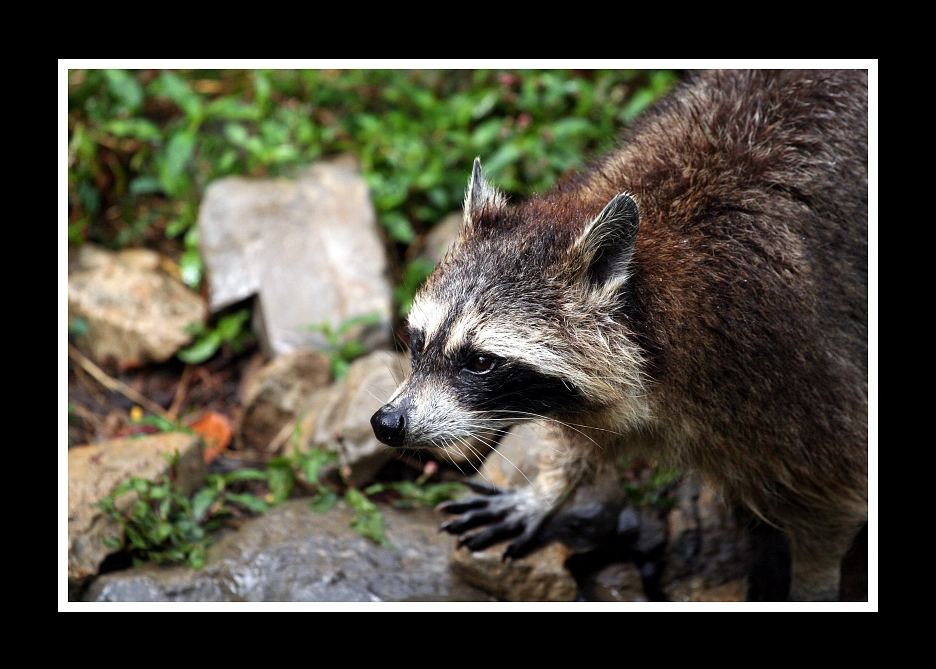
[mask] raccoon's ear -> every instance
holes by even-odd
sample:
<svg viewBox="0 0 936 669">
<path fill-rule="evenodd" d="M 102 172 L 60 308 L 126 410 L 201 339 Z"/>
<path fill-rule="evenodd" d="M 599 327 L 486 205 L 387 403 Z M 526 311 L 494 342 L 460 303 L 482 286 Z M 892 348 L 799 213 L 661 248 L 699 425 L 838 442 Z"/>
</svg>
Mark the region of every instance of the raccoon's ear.
<svg viewBox="0 0 936 669">
<path fill-rule="evenodd" d="M 574 267 L 588 283 L 597 288 L 616 280 L 622 281 L 627 278 L 639 227 L 639 210 L 635 199 L 629 193 L 623 192 L 613 198 L 604 208 L 586 227 L 583 233 L 575 242 L 572 250 Z"/>
<path fill-rule="evenodd" d="M 501 192 L 487 182 L 482 170 L 480 158 L 476 157 L 474 161 L 471 175 L 466 192 L 464 207 L 464 220 L 466 229 L 470 228 L 479 222 L 484 214 L 493 214 L 503 209 L 506 205 L 506 198 Z"/>
</svg>

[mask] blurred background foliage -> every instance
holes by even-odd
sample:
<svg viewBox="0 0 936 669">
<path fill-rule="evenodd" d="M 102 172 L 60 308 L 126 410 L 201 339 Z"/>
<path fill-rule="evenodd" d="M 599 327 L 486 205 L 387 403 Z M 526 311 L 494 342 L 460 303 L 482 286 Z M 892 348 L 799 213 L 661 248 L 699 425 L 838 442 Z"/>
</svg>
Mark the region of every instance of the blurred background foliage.
<svg viewBox="0 0 936 669">
<path fill-rule="evenodd" d="M 201 194 L 209 181 L 225 175 L 286 175 L 321 157 L 348 152 L 357 157 L 369 185 L 380 224 L 397 252 L 394 271 L 401 305 L 429 271 L 415 259 L 419 237 L 445 215 L 460 208 L 472 159 L 479 154 L 490 177 L 497 185 L 521 198 L 548 189 L 562 173 L 613 145 L 617 133 L 679 79 L 673 71 L 319 70 L 182 70 L 74 70 L 69 72 L 69 240 L 76 245 L 88 240 L 112 248 L 146 245 L 176 258 L 184 282 L 197 289 L 203 277 L 195 224 Z"/>
</svg>

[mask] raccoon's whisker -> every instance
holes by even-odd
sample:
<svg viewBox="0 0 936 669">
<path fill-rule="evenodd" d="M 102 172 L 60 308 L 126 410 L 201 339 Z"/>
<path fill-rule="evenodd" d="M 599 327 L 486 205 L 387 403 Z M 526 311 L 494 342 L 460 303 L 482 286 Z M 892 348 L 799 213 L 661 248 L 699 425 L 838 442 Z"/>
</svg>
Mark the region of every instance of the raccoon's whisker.
<svg viewBox="0 0 936 669">
<path fill-rule="evenodd" d="M 578 433 L 587 439 L 599 449 L 603 449 L 603 446 L 594 440 L 594 439 L 572 425 L 556 419 L 543 416 L 538 418 L 519 417 L 511 419 L 502 419 L 494 418 L 484 419 L 490 421 L 509 421 L 513 422 L 528 421 L 537 421 L 542 420 L 559 424 L 565 426 Z"/>
<path fill-rule="evenodd" d="M 537 490 L 537 486 L 533 483 L 521 469 L 495 447 L 493 446 L 477 435 L 472 435 L 472 436 L 489 445 L 492 449 L 496 453 L 518 471 L 531 487 L 532 489 Z"/>
<path fill-rule="evenodd" d="M 502 437 L 509 434 L 510 430 L 504 430 L 487 426 L 484 421 L 481 421 L 468 419 L 464 422 L 475 429 L 479 429 L 486 437 L 488 432 L 493 432 L 498 434 Z M 541 444 L 550 450 L 556 453 L 562 453 L 561 449 L 545 444 Z M 526 418 L 521 418 L 517 420 L 523 420 L 532 421 L 538 419 Z M 492 419 L 495 420 L 507 420 L 505 419 Z"/>
<path fill-rule="evenodd" d="M 446 444 L 442 444 L 441 447 L 443 452 L 457 469 L 458 469 L 462 476 L 467 476 L 452 456 Z"/>
<path fill-rule="evenodd" d="M 478 451 L 474 449 L 468 441 L 456 436 L 457 440 L 466 447 L 480 459 L 478 460 L 483 462 L 484 458 Z M 478 474 L 481 478 L 493 486 L 493 482 L 482 473 L 478 466 L 475 465 L 469 457 L 467 461 Z"/>
<path fill-rule="evenodd" d="M 481 478 L 492 485 L 494 484 L 488 478 L 484 476 L 479 467 L 474 464 L 469 457 L 468 462 Z M 465 446 L 481 460 L 483 461 L 483 458 L 480 453 L 476 450 L 465 440 L 459 439 L 460 442 Z"/>
<path fill-rule="evenodd" d="M 379 402 L 381 402 L 381 407 L 384 403 L 385 405 L 385 400 L 382 399 L 373 393 L 370 389 L 365 387 L 365 391 L 373 398 Z"/>
<path fill-rule="evenodd" d="M 496 412 L 527 414 L 534 417 L 526 420 L 533 420 L 538 419 L 555 422 L 562 425 L 569 427 L 583 436 L 587 438 L 600 448 L 601 446 L 590 437 L 580 430 L 574 429 L 578 427 L 611 433 L 620 436 L 627 436 L 622 433 L 607 429 L 580 424 L 573 424 L 554 418 L 530 412 L 525 412 L 509 410 L 490 410 Z M 524 418 L 507 419 L 490 418 L 487 420 L 524 420 Z"/>
<path fill-rule="evenodd" d="M 581 424 L 569 423 L 563 421 L 559 421 L 566 425 L 579 427 L 611 433 L 620 436 L 628 436 L 622 433 L 605 428 Z M 517 411 L 513 410 L 501 410 L 491 409 L 490 413 L 505 413 L 526 414 L 548 420 L 559 420 L 553 418 L 530 412 Z M 502 419 L 493 419 L 497 421 Z"/>
</svg>

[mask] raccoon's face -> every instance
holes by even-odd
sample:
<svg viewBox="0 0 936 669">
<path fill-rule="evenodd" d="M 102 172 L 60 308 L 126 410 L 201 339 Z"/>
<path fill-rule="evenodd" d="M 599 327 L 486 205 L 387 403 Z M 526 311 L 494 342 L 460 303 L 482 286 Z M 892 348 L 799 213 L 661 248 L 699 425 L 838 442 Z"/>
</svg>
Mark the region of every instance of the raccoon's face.
<svg viewBox="0 0 936 669">
<path fill-rule="evenodd" d="M 639 354 L 615 316 L 626 281 L 637 228 L 637 207 L 626 194 L 614 198 L 596 217 L 577 226 L 527 225 L 507 208 L 503 196 L 485 182 L 476 160 L 466 199 L 465 225 L 458 240 L 417 295 L 408 319 L 412 372 L 371 420 L 376 437 L 388 445 L 412 448 L 457 445 L 468 440 L 495 441 L 512 425 L 524 419 L 573 417 L 593 408 L 622 402 L 622 396 L 640 390 Z"/>
</svg>

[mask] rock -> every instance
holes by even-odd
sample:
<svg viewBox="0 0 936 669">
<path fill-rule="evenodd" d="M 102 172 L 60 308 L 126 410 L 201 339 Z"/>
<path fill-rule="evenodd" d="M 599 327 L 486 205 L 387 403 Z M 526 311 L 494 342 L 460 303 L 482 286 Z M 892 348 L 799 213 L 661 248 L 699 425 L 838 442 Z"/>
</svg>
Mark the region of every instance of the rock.
<svg viewBox="0 0 936 669">
<path fill-rule="evenodd" d="M 205 471 L 198 436 L 181 433 L 164 433 L 154 435 L 75 447 L 68 450 L 68 576 L 70 581 L 79 582 L 96 574 L 101 563 L 111 551 L 104 544 L 104 539 L 121 534 L 119 525 L 107 517 L 98 507 L 98 502 L 109 494 L 121 483 L 134 476 L 151 479 L 168 474 L 170 469 L 167 458 L 178 452 L 179 464 L 176 472 L 178 485 L 185 491 L 191 491 L 201 483 Z M 125 495 L 118 500 L 118 507 L 125 508 L 131 504 L 133 495 Z"/>
<path fill-rule="evenodd" d="M 576 553 L 597 549 L 615 551 L 622 561 L 615 561 L 617 574 L 575 572 L 582 580 L 582 590 L 588 598 L 623 597 L 668 598 L 681 601 L 707 601 L 700 598 L 721 596 L 734 597 L 732 589 L 722 586 L 742 578 L 746 567 L 746 543 L 729 510 L 720 501 L 714 491 L 687 477 L 679 483 L 674 494 L 675 506 L 668 511 L 665 506 L 631 506 L 615 471 L 604 470 L 596 475 L 593 484 L 577 488 L 570 499 L 551 519 L 549 529 L 552 536 Z M 538 475 L 541 461 L 552 449 L 564 449 L 562 434 L 549 423 L 524 421 L 503 438 L 496 452 L 488 456 L 481 471 L 482 478 L 501 488 L 523 488 Z M 481 553 L 458 552 L 453 558 L 476 586 L 505 599 L 502 582 L 510 582 L 510 578 L 494 567 L 493 559 L 499 557 L 506 545 L 502 544 Z M 548 575 L 565 571 L 563 559 L 531 565 L 530 574 L 541 568 Z M 653 575 L 646 591 L 633 587 L 635 573 L 640 577 L 639 564 Z M 613 595 L 613 578 L 626 577 Z M 538 558 L 542 553 L 534 553 L 529 559 Z"/>
<path fill-rule="evenodd" d="M 648 600 L 643 588 L 643 582 L 639 569 L 632 563 L 613 563 L 588 576 L 582 587 L 585 598 L 590 601 L 621 602 L 643 602 Z"/>
<path fill-rule="evenodd" d="M 325 514 L 311 511 L 307 500 L 292 500 L 250 521 L 209 548 L 205 567 L 198 572 L 187 567 L 158 567 L 151 565 L 100 576 L 84 594 L 87 601 L 490 601 L 491 597 L 455 579 L 448 566 L 449 537 L 437 533 L 437 516 L 425 509 L 404 511 L 382 506 L 390 546 L 378 546 L 349 529 L 354 515 L 343 503 Z"/>
<path fill-rule="evenodd" d="M 426 237 L 420 257 L 434 264 L 439 263 L 455 239 L 463 221 L 463 212 L 453 212 L 444 218 L 433 227 Z"/>
<path fill-rule="evenodd" d="M 258 297 L 254 323 L 264 349 L 272 357 L 300 348 L 321 349 L 328 343 L 322 333 L 310 331 L 309 325 L 328 324 L 335 329 L 351 317 L 377 313 L 381 323 L 361 333 L 360 329 L 347 333 L 371 349 L 389 344 L 391 323 L 391 289 L 385 276 L 387 263 L 366 183 L 355 168 L 334 162 L 316 164 L 294 180 L 285 178 L 256 180 L 234 177 L 219 179 L 208 186 L 199 214 L 199 242 L 205 265 L 210 298 L 210 309 L 214 312 L 257 293 Z"/>
<path fill-rule="evenodd" d="M 79 317 L 87 323 L 87 332 L 76 338 L 77 344 L 101 363 L 115 363 L 123 369 L 151 362 L 164 362 L 193 338 L 188 331 L 189 326 L 204 322 L 206 316 L 204 303 L 198 295 L 170 276 L 157 270 L 160 260 L 159 256 L 143 249 L 129 250 L 116 254 L 86 244 L 79 250 L 68 278 L 68 312 L 70 321 Z"/>
<path fill-rule="evenodd" d="M 709 602 L 732 601 L 745 601 L 745 579 L 737 579 L 713 586 L 707 586 L 705 577 L 699 576 L 693 576 L 668 584 L 667 592 L 670 601 L 685 602 Z"/>
<path fill-rule="evenodd" d="M 519 560 L 502 561 L 503 545 L 496 545 L 482 551 L 471 552 L 463 548 L 454 551 L 451 556 L 451 568 L 466 582 L 500 599 L 511 601 L 575 601 L 577 594 L 576 581 L 563 565 L 570 552 L 560 544 L 551 544 L 545 548 Z"/>
<path fill-rule="evenodd" d="M 99 269 L 115 263 L 141 270 L 157 270 L 164 261 L 159 254 L 148 249 L 136 248 L 130 248 L 115 252 L 108 251 L 102 248 L 89 243 L 85 243 L 74 249 L 70 249 L 69 264 L 69 271 Z"/>
<path fill-rule="evenodd" d="M 313 394 L 301 424 L 300 447 L 306 449 L 315 447 L 338 452 L 342 466 L 350 472 L 350 479 L 358 486 L 368 483 L 382 466 L 395 456 L 395 451 L 376 440 L 370 422 L 371 415 L 392 395 L 402 378 L 404 372 L 402 355 L 386 351 L 377 351 L 355 361 L 351 365 L 345 378 Z"/>
<path fill-rule="evenodd" d="M 575 601 L 577 589 L 575 580 L 564 564 L 572 551 L 564 545 L 555 543 L 520 560 L 503 562 L 502 555 L 507 543 L 501 543 L 483 551 L 471 552 L 464 549 L 452 549 L 452 567 L 468 582 L 502 599 L 513 601 Z M 500 488 L 513 489 L 526 487 L 535 479 L 539 471 L 541 458 L 555 448 L 562 448 L 562 435 L 548 423 L 541 421 L 524 421 L 509 432 L 487 458 L 478 477 Z M 605 501 L 597 498 L 600 489 L 582 488 L 576 490 L 572 506 L 558 523 L 562 528 L 558 532 L 568 534 L 568 529 L 582 522 L 582 515 L 588 516 L 600 513 Z M 612 531 L 617 512 L 616 508 L 610 515 L 607 531 Z M 576 544 L 580 537 L 575 537 L 569 544 Z"/>
<path fill-rule="evenodd" d="M 730 511 L 720 500 L 714 490 L 687 476 L 679 485 L 675 494 L 675 505 L 667 517 L 668 539 L 663 560 L 662 581 L 663 589 L 671 599 L 687 597 L 686 592 L 716 586 L 743 577 L 746 567 L 746 542 Z M 693 576 L 691 587 L 687 587 L 684 580 Z"/>
<path fill-rule="evenodd" d="M 245 385 L 243 401 L 244 411 L 240 429 L 240 437 L 248 446 L 263 449 L 277 437 L 287 424 L 294 422 L 309 402 L 314 391 L 327 386 L 331 378 L 330 359 L 320 352 L 297 350 L 273 360 L 253 375 Z"/>
</svg>

